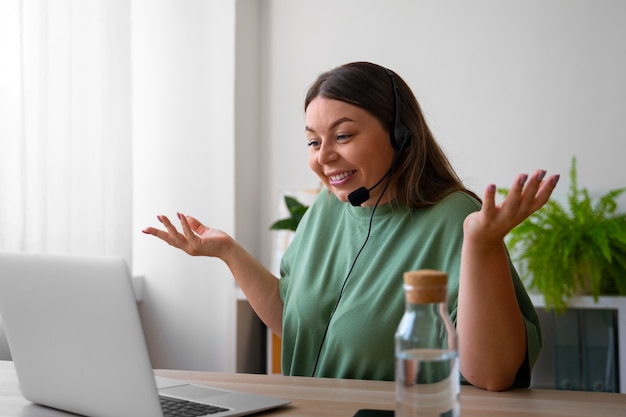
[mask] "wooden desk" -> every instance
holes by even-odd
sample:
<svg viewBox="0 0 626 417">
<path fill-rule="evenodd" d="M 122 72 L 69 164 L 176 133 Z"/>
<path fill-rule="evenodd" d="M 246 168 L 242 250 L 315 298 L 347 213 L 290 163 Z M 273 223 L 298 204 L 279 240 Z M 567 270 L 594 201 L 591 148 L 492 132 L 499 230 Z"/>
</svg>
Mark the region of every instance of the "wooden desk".
<svg viewBox="0 0 626 417">
<path fill-rule="evenodd" d="M 277 375 L 227 374 L 222 373 L 158 370 L 156 374 L 167 377 L 183 379 L 224 388 L 260 393 L 289 399 L 294 402 L 287 407 L 263 413 L 258 416 L 341 417 L 350 417 L 360 408 L 394 409 L 394 382 L 289 377 Z M 566 417 L 583 416 L 622 417 L 626 415 L 626 395 L 617 393 L 602 393 L 548 390 L 513 390 L 497 393 L 485 391 L 469 386 L 463 386 L 461 396 L 461 417 Z M 0 417 L 51 417 L 68 416 L 69 414 L 31 404 L 22 398 L 12 363 L 0 361 Z"/>
</svg>

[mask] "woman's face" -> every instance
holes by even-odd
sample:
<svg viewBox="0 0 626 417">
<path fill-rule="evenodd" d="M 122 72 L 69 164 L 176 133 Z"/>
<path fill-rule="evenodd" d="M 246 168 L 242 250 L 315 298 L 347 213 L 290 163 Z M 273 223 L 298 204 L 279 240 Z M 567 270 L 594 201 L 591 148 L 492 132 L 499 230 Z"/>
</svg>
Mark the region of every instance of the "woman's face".
<svg viewBox="0 0 626 417">
<path fill-rule="evenodd" d="M 386 173 L 390 167 L 394 155 L 394 151 L 387 131 L 376 118 L 362 108 L 340 101 L 317 96 L 310 102 L 306 110 L 306 135 L 309 148 L 309 166 L 315 172 L 326 187 L 342 201 L 348 202 L 348 194 L 361 187 L 369 188 L 376 184 Z M 370 192 L 370 199 L 361 205 L 365 206 L 373 206 L 384 188 L 384 183 L 380 185 Z M 392 194 L 389 189 L 381 200 L 381 204 L 388 202 Z"/>
</svg>

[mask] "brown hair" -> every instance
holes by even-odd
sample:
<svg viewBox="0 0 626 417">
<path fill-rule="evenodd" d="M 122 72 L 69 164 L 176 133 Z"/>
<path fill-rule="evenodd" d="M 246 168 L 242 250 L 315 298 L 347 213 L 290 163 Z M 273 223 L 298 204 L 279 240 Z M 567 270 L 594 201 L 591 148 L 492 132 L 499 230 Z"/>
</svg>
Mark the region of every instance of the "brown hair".
<svg viewBox="0 0 626 417">
<path fill-rule="evenodd" d="M 378 65 L 367 62 L 353 62 L 335 68 L 320 75 L 309 89 L 305 99 L 304 107 L 305 111 L 312 100 L 318 96 L 341 101 L 357 106 L 367 111 L 380 121 L 389 132 L 394 127 L 395 115 L 395 99 L 390 73 L 394 76 L 398 89 L 400 108 L 399 120 L 410 130 L 412 137 L 401 150 L 391 174 L 390 185 L 396 192 L 396 202 L 411 208 L 417 208 L 435 204 L 452 192 L 459 191 L 467 193 L 480 200 L 474 193 L 465 188 L 427 125 L 417 100 L 410 88 L 397 74 Z"/>
</svg>

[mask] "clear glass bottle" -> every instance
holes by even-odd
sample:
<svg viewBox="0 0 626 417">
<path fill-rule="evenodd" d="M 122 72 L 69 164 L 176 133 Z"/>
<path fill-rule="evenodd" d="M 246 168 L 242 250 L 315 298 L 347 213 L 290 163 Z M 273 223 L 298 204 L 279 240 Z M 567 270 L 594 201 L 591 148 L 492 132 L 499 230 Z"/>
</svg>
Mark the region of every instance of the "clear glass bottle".
<svg viewBox="0 0 626 417">
<path fill-rule="evenodd" d="M 404 285 L 406 300 L 406 308 L 395 335 L 396 374 L 396 417 L 460 417 L 460 407 L 459 403 L 460 383 L 457 338 L 455 329 L 448 314 L 447 297 L 447 274 L 441 271 L 429 270 L 408 271 L 404 275 Z"/>
</svg>

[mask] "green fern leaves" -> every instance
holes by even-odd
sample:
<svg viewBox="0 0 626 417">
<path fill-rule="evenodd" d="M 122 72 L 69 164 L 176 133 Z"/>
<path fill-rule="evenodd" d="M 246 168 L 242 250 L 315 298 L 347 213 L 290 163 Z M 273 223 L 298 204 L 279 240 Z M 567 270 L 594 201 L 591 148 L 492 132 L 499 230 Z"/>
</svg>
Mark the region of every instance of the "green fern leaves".
<svg viewBox="0 0 626 417">
<path fill-rule="evenodd" d="M 578 182 L 575 156 L 570 167 L 570 186 L 568 191 L 567 200 L 569 206 L 567 210 L 556 201 L 550 200 L 539 210 L 510 232 L 507 242 L 513 260 L 517 263 L 522 277 L 529 287 L 543 294 L 546 305 L 557 310 L 564 310 L 571 295 L 584 293 L 591 294 L 596 301 L 599 295 L 626 295 L 626 214 L 617 214 L 617 199 L 626 191 L 626 187 L 612 190 L 594 201 L 586 188 L 579 188 Z M 508 189 L 499 189 L 499 194 L 508 195 Z"/>
</svg>

